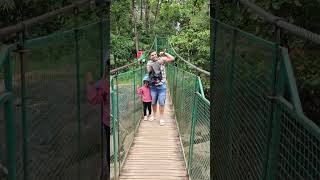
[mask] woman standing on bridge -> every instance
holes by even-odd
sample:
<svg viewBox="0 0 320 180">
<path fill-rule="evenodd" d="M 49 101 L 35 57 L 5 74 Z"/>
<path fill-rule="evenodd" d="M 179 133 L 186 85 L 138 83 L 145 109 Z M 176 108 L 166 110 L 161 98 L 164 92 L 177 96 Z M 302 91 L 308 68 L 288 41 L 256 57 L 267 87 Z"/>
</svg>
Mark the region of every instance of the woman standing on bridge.
<svg viewBox="0 0 320 180">
<path fill-rule="evenodd" d="M 166 88 L 167 90 L 166 81 L 165 63 L 174 61 L 174 57 L 171 55 L 165 52 L 161 52 L 159 53 L 160 57 L 158 57 L 156 51 L 150 51 L 149 56 L 149 60 L 147 64 L 147 71 L 149 72 L 150 84 L 151 93 L 152 99 L 152 107 L 153 113 L 151 117 L 152 120 L 155 120 L 157 116 L 157 101 L 159 104 L 159 108 L 160 114 L 159 118 L 161 126 L 165 124 L 165 122 L 163 118 L 165 103 L 166 97 Z"/>
</svg>

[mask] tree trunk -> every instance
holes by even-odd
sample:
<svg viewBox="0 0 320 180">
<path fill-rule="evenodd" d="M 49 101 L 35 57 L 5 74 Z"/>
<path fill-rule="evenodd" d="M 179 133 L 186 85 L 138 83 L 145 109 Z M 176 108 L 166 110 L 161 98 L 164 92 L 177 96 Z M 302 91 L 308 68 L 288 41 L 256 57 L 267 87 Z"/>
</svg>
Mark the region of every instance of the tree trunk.
<svg viewBox="0 0 320 180">
<path fill-rule="evenodd" d="M 140 21 L 142 21 L 143 13 L 143 0 L 141 0 L 140 3 Z"/>
<path fill-rule="evenodd" d="M 195 0 L 192 7 L 192 14 L 195 15 L 196 8 L 197 2 L 197 0 Z"/>
<path fill-rule="evenodd" d="M 120 29 L 118 21 L 119 23 L 119 19 L 117 19 L 115 23 L 116 25 L 115 24 L 116 28 L 116 34 L 119 35 L 120 35 Z"/>
<path fill-rule="evenodd" d="M 153 25 L 154 28 L 156 21 L 161 5 L 161 1 L 159 0 L 158 0 L 157 5 L 156 12 L 155 13 L 155 17 Z"/>
<path fill-rule="evenodd" d="M 145 27 L 147 31 L 150 29 L 150 25 L 149 21 L 150 17 L 149 19 L 150 7 L 149 0 L 145 0 Z"/>
<path fill-rule="evenodd" d="M 139 49 L 138 39 L 137 24 L 136 11 L 135 6 L 136 8 L 135 4 L 135 0 L 132 0 L 132 20 L 134 27 L 135 43 L 135 48 L 137 53 Z"/>
</svg>

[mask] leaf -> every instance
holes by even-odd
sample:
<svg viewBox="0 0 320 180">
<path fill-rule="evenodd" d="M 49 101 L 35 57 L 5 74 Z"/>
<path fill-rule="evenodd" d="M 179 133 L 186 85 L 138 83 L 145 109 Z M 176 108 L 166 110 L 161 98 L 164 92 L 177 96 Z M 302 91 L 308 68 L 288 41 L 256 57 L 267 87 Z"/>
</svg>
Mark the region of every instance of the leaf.
<svg viewBox="0 0 320 180">
<path fill-rule="evenodd" d="M 273 9 L 278 10 L 280 9 L 281 4 L 282 3 L 278 1 L 276 2 L 272 2 L 272 5 Z"/>
<path fill-rule="evenodd" d="M 302 6 L 302 5 L 299 0 L 294 0 L 295 5 L 299 7 Z"/>
<path fill-rule="evenodd" d="M 15 8 L 15 4 L 14 0 L 0 0 L 0 10 L 2 11 L 6 11 L 13 10 Z"/>
</svg>

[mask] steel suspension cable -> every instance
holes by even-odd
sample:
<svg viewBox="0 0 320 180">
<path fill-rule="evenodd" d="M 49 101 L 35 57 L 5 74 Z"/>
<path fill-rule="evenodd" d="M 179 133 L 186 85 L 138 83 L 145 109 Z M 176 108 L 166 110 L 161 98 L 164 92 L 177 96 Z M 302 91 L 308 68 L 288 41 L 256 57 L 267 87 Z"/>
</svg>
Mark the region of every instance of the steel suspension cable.
<svg viewBox="0 0 320 180">
<path fill-rule="evenodd" d="M 174 53 L 177 57 L 188 65 L 192 68 L 209 76 L 210 76 L 210 72 L 209 72 L 198 67 L 186 60 L 177 53 L 172 46 L 171 42 L 169 42 L 170 47 Z"/>
<path fill-rule="evenodd" d="M 291 33 L 304 38 L 315 43 L 320 44 L 320 35 L 307 30 L 298 26 L 292 24 L 285 21 L 280 17 L 275 16 L 272 14 L 266 11 L 260 7 L 253 3 L 248 0 L 239 0 L 239 2 L 248 8 L 252 10 L 257 14 L 259 15 L 267 21 L 274 24 L 279 27 Z"/>
<path fill-rule="evenodd" d="M 210 72 L 209 72 L 198 67 L 186 60 L 177 53 L 174 49 L 170 41 L 169 43 L 170 47 L 175 55 L 181 60 L 191 67 L 192 68 L 206 75 L 210 76 Z M 114 69 L 109 72 L 114 73 L 118 71 L 126 68 L 139 62 L 141 61 L 139 59 L 138 61 L 127 64 L 118 68 Z M 150 54 L 149 53 L 152 49 L 153 48 L 156 37 L 155 38 L 152 44 L 152 45 L 148 51 L 147 50 L 146 54 Z"/>
<path fill-rule="evenodd" d="M 110 71 L 111 74 L 116 73 L 116 72 L 126 68 L 133 65 L 138 64 L 136 63 L 140 62 L 140 59 L 138 59 L 138 61 L 133 62 L 122 66 L 114 69 Z M 155 40 L 156 37 L 155 37 L 153 42 L 150 48 L 147 52 L 146 54 L 150 54 L 149 53 L 153 47 Z"/>
</svg>

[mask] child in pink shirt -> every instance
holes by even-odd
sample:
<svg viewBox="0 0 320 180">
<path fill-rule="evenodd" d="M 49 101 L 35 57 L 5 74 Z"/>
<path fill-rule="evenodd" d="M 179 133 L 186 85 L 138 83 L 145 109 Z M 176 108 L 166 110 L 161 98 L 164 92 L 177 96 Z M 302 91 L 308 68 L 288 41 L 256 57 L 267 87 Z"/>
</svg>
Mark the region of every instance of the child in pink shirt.
<svg viewBox="0 0 320 180">
<path fill-rule="evenodd" d="M 109 177 L 110 175 L 110 82 L 109 77 L 110 79 L 109 73 L 106 73 L 105 77 L 101 80 L 95 82 L 93 79 L 92 75 L 89 71 L 86 75 L 86 94 L 88 102 L 93 105 L 98 105 L 102 104 L 103 106 L 103 118 L 102 120 L 105 132 L 106 142 L 106 160 L 107 160 L 104 164 L 103 171 L 101 168 L 101 178 L 99 179 L 105 179 Z"/>
<path fill-rule="evenodd" d="M 142 95 L 143 107 L 144 114 L 144 118 L 145 122 L 147 120 L 152 121 L 153 119 L 151 117 L 151 101 L 152 103 L 151 93 L 149 85 L 149 79 L 148 75 L 146 75 L 143 80 L 144 85 L 136 90 L 139 95 Z M 149 112 L 147 116 L 147 108 Z"/>
</svg>

